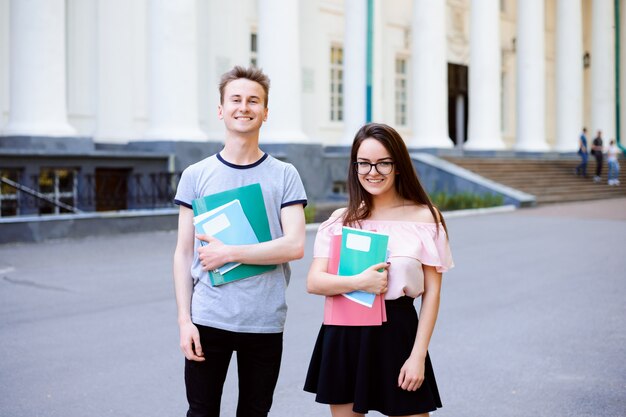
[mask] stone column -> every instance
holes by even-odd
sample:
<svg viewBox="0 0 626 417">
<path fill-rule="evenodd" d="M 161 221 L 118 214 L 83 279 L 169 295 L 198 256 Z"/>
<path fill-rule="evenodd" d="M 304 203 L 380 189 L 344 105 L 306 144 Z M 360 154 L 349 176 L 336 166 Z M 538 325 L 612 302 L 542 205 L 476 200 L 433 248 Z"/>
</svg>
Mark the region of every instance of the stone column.
<svg viewBox="0 0 626 417">
<path fill-rule="evenodd" d="M 626 0 L 620 0 L 619 8 L 620 12 L 619 20 L 620 36 L 620 76 L 619 74 L 620 82 L 620 89 L 619 93 L 620 101 L 620 113 L 618 116 L 620 119 L 620 139 L 622 146 L 626 144 L 626 49 L 624 48 L 626 45 Z M 617 132 L 614 137 L 617 141 Z"/>
<path fill-rule="evenodd" d="M 445 1 L 414 0 L 412 19 L 411 76 L 413 107 L 412 105 L 413 136 L 408 145 L 413 148 L 449 148 L 453 146 L 448 134 L 448 99 L 445 18 L 446 5 Z"/>
<path fill-rule="evenodd" d="M 499 3 L 492 0 L 472 0 L 471 4 L 470 25 L 470 52 L 469 85 L 469 106 L 468 139 L 464 146 L 465 149 L 487 150 L 504 149 L 504 144 L 501 137 L 501 57 L 500 34 L 500 18 Z"/>
<path fill-rule="evenodd" d="M 126 142 L 137 137 L 134 127 L 134 114 L 133 85 L 135 81 L 130 66 L 135 52 L 129 42 L 133 34 L 132 30 L 134 25 L 131 4 L 125 0 L 108 0 L 97 2 L 97 46 L 96 50 L 97 64 L 96 100 L 97 106 L 96 128 L 94 134 L 94 139 L 107 142 Z"/>
<path fill-rule="evenodd" d="M 258 66 L 267 74 L 271 81 L 269 104 L 268 120 L 261 130 L 261 137 L 263 142 L 285 142 L 296 143 L 305 141 L 306 137 L 302 129 L 301 100 L 302 94 L 299 31 L 299 10 L 298 1 L 288 0 L 260 0 L 258 6 Z"/>
<path fill-rule="evenodd" d="M 591 105 L 592 110 L 591 125 L 589 131 L 590 137 L 594 139 L 597 130 L 602 130 L 602 136 L 605 147 L 611 138 L 615 138 L 615 65 L 614 4 L 613 0 L 593 0 L 592 5 L 592 43 L 590 67 L 592 80 Z"/>
<path fill-rule="evenodd" d="M 148 5 L 148 67 L 149 89 L 148 93 L 149 125 L 143 139 L 154 140 L 204 140 L 207 136 L 199 129 L 197 75 L 197 55 L 196 0 L 149 0 Z"/>
<path fill-rule="evenodd" d="M 545 137 L 545 47 L 544 43 L 545 29 L 545 6 L 543 0 L 524 0 L 517 2 L 517 83 L 517 115 L 516 119 L 517 135 L 515 149 L 521 151 L 547 151 L 548 147 Z"/>
<path fill-rule="evenodd" d="M 580 0 L 557 0 L 556 36 L 556 150 L 564 152 L 576 151 L 578 147 L 578 139 L 583 122 L 582 116 L 583 100 L 583 67 L 582 58 L 583 54 L 582 39 L 582 5 Z"/>
<path fill-rule="evenodd" d="M 342 143 L 350 146 L 356 132 L 366 122 L 366 98 L 367 20 L 367 0 L 353 0 L 344 2 L 344 12 L 345 20 L 343 53 L 344 61 L 343 81 L 344 95 L 344 121 L 344 133 Z"/>
<path fill-rule="evenodd" d="M 66 85 L 65 0 L 12 0 L 10 4 L 10 29 L 9 82 L 10 86 L 9 119 L 3 133 L 7 136 L 75 136 L 75 130 L 69 124 L 67 118 Z"/>
</svg>

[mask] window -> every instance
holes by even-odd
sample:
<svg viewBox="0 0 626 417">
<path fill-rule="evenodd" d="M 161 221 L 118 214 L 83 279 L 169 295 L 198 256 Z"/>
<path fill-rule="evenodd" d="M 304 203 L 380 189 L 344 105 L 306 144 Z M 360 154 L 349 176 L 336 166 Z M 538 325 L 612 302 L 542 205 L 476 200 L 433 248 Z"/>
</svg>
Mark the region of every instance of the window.
<svg viewBox="0 0 626 417">
<path fill-rule="evenodd" d="M 408 94 L 407 85 L 407 59 L 403 57 L 396 58 L 395 73 L 395 121 L 396 125 L 403 126 L 407 126 L 407 104 L 408 100 L 407 98 Z"/>
<path fill-rule="evenodd" d="M 41 168 L 38 180 L 39 192 L 52 200 L 66 204 L 74 207 L 77 200 L 77 170 L 70 168 Z M 56 214 L 70 212 L 60 207 L 41 200 L 39 204 L 39 214 Z"/>
<path fill-rule="evenodd" d="M 256 68 L 257 66 L 257 54 L 258 50 L 257 45 L 257 33 L 253 32 L 252 32 L 250 36 L 250 66 Z"/>
<path fill-rule="evenodd" d="M 343 121 L 343 49 L 341 46 L 333 45 L 330 52 L 330 121 Z"/>
<path fill-rule="evenodd" d="M 347 195 L 348 193 L 347 186 L 347 182 L 345 181 L 334 181 L 332 187 L 332 192 L 335 194 Z"/>
<path fill-rule="evenodd" d="M 20 191 L 5 182 L 0 182 L 0 217 L 15 216 L 19 214 L 19 205 Z M 18 169 L 11 168 L 5 169 L 0 168 L 0 178 L 19 183 L 20 173 Z"/>
</svg>

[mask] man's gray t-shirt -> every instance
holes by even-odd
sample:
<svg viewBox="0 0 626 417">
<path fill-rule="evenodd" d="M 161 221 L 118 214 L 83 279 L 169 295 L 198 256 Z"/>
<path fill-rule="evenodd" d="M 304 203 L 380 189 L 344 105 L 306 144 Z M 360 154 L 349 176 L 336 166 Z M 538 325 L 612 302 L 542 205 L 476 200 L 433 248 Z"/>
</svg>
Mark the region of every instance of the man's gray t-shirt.
<svg viewBox="0 0 626 417">
<path fill-rule="evenodd" d="M 194 281 L 191 309 L 192 321 L 197 324 L 236 332 L 255 333 L 276 333 L 283 332 L 287 309 L 285 293 L 290 277 L 290 268 L 288 263 L 281 264 L 275 269 L 260 275 L 214 287 L 210 283 L 207 272 L 202 270 L 197 251 L 200 244 L 198 240 L 194 239 L 194 257 L 191 269 L 191 275 Z M 193 200 L 205 196 L 256 183 L 260 183 L 267 212 L 272 240 L 284 236 L 279 215 L 282 208 L 294 204 L 306 204 L 306 194 L 297 170 L 290 164 L 278 160 L 267 154 L 255 163 L 243 166 L 231 164 L 223 159 L 218 153 L 188 167 L 182 173 L 175 198 L 175 203 L 190 208 Z"/>
</svg>

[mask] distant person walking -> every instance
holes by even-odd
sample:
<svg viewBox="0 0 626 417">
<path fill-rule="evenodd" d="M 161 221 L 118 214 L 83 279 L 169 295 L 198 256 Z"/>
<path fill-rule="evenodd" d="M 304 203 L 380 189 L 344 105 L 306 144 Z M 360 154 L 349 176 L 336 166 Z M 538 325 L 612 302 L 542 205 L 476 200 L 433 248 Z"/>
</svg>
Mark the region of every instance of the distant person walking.
<svg viewBox="0 0 626 417">
<path fill-rule="evenodd" d="M 592 154 L 595 158 L 596 162 L 596 170 L 594 178 L 594 182 L 600 182 L 601 180 L 602 169 L 603 159 L 603 148 L 602 131 L 598 129 L 597 135 L 594 139 L 592 143 Z"/>
<path fill-rule="evenodd" d="M 614 139 L 612 139 L 607 150 L 608 177 L 608 185 L 612 186 L 616 186 L 620 184 L 619 178 L 619 174 L 620 166 L 618 160 L 619 153 L 620 151 L 617 146 Z"/>
<path fill-rule="evenodd" d="M 588 144 L 586 134 L 587 130 L 584 126 L 579 138 L 578 150 L 578 154 L 581 158 L 581 162 L 576 168 L 576 175 L 582 175 L 583 177 L 587 177 L 588 150 Z"/>
</svg>

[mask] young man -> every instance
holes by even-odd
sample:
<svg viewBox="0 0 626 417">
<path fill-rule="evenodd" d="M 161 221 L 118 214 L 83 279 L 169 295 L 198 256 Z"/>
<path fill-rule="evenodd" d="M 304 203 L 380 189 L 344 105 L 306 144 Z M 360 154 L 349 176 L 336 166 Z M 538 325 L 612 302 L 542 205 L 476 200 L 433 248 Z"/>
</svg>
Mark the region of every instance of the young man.
<svg viewBox="0 0 626 417">
<path fill-rule="evenodd" d="M 239 394 L 237 417 L 268 416 L 281 362 L 283 331 L 286 313 L 285 291 L 290 277 L 289 261 L 303 257 L 305 236 L 304 207 L 306 203 L 306 194 L 300 178 L 295 168 L 268 155 L 259 148 L 259 131 L 268 114 L 269 78 L 258 69 L 237 67 L 221 76 L 218 117 L 225 122 L 226 132 L 224 148 L 218 153 L 188 167 L 182 174 L 175 199 L 180 207 L 177 244 L 174 256 L 174 277 L 181 348 L 185 356 L 185 381 L 189 409 L 186 417 L 219 416 L 223 385 L 233 351 L 237 352 Z M 196 198 L 259 182 L 262 190 L 273 240 L 253 245 L 229 246 L 210 236 L 196 235 L 193 223 L 192 201 Z M 229 262 L 263 265 L 276 264 L 278 268 L 260 275 L 214 287 L 210 283 L 207 272 Z M 200 240 L 209 243 L 201 247 Z"/>
<path fill-rule="evenodd" d="M 587 131 L 585 127 L 583 127 L 579 139 L 579 145 L 578 154 L 581 158 L 581 162 L 576 168 L 576 175 L 583 175 L 586 179 L 587 175 L 588 151 L 587 139 L 586 134 Z"/>
</svg>

